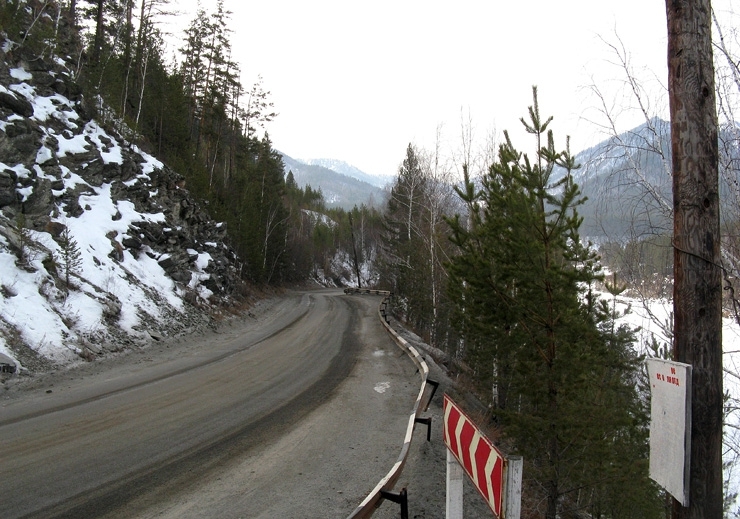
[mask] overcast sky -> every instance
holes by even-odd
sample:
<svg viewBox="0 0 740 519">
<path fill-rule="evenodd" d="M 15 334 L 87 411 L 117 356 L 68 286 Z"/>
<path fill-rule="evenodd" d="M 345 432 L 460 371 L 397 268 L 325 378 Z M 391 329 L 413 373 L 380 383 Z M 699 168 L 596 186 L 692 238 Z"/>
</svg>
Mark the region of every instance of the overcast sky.
<svg viewBox="0 0 740 519">
<path fill-rule="evenodd" d="M 279 115 L 267 128 L 275 148 L 295 158 L 331 158 L 344 160 L 372 175 L 395 175 L 409 142 L 433 150 L 438 126 L 442 128 L 442 149 L 448 155 L 461 147 L 461 116 L 472 119 L 476 138 L 482 142 L 490 131 L 513 130 L 518 147 L 525 150 L 530 143 L 519 140 L 520 119 L 531 103 L 531 85 L 538 85 L 541 112 L 555 117 L 552 128 L 561 146 L 570 134 L 572 151 L 581 151 L 604 138 L 590 121 L 603 122 L 588 86 L 596 83 L 612 104 L 623 87 L 624 73 L 612 64 L 617 58 L 607 44 L 625 44 L 633 68 L 647 86 L 657 93 L 666 82 L 666 22 L 664 1 L 624 0 L 613 2 L 586 0 L 455 0 L 377 0 L 369 3 L 346 0 L 270 0 L 261 2 L 225 0 L 231 15 L 232 43 L 236 61 L 242 65 L 244 86 L 248 89 L 260 74 Z M 182 27 L 194 17 L 196 0 L 181 0 L 173 4 L 182 11 Z M 618 120 L 622 131 L 641 123 L 639 117 L 624 111 Z M 216 2 L 202 2 L 208 11 Z"/>
</svg>

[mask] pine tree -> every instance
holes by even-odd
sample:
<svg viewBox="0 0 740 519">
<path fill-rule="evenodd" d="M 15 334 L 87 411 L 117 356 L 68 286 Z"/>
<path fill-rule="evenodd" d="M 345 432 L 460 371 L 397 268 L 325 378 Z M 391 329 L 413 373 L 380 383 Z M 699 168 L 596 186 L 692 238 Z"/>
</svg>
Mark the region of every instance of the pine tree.
<svg viewBox="0 0 740 519">
<path fill-rule="evenodd" d="M 229 35 L 228 20 L 231 13 L 225 9 L 223 0 L 218 0 L 215 12 L 208 14 L 200 8 L 186 31 L 186 43 L 180 50 L 184 57 L 181 69 L 186 94 L 190 99 L 190 133 L 196 149 L 196 155 L 205 162 L 209 171 L 208 188 L 209 193 L 220 188 L 230 189 L 229 184 L 236 169 L 238 141 L 237 137 L 241 134 L 239 99 L 243 90 L 240 80 L 240 66 L 231 59 L 232 51 Z"/>
<path fill-rule="evenodd" d="M 67 290 L 71 287 L 70 279 L 72 274 L 77 274 L 82 263 L 82 256 L 77 242 L 73 238 L 68 228 L 65 228 L 59 238 L 59 243 L 60 249 L 55 262 L 61 267 L 64 277 Z"/>
<path fill-rule="evenodd" d="M 282 158 L 273 148 L 268 134 L 263 139 L 254 143 L 255 147 L 250 153 L 252 162 L 246 164 L 239 181 L 240 185 L 234 192 L 239 195 L 240 199 L 237 205 L 239 213 L 240 237 L 245 246 L 242 250 L 242 255 L 249 263 L 249 275 L 256 282 L 269 283 L 273 280 L 280 280 L 284 272 L 286 258 L 284 256 L 287 244 L 287 224 L 289 216 L 285 200 L 286 191 Z"/>
<path fill-rule="evenodd" d="M 274 119 L 278 115 L 274 111 L 274 107 L 272 102 L 268 100 L 270 92 L 264 90 L 262 85 L 263 79 L 259 75 L 257 80 L 253 85 L 248 95 L 247 101 L 247 105 L 242 114 L 244 121 L 244 132 L 246 137 L 250 137 L 254 135 L 258 127 L 263 128 L 265 124 Z"/>
<path fill-rule="evenodd" d="M 462 252 L 449 263 L 451 293 L 458 305 L 457 324 L 465 340 L 465 354 L 482 388 L 492 389 L 493 416 L 518 451 L 528 460 L 527 471 L 538 484 L 529 489 L 546 505 L 538 512 L 548 519 L 568 517 L 582 510 L 601 517 L 654 517 L 660 510 L 654 487 L 648 482 L 645 460 L 647 415 L 636 388 L 639 360 L 631 350 L 632 331 L 614 325 L 614 314 L 591 295 L 591 286 L 602 277 L 597 257 L 578 235 L 581 219 L 576 210 L 583 200 L 571 173 L 577 167 L 568 149 L 557 153 L 549 126 L 551 119 L 541 119 L 535 90 L 528 121 L 521 121 L 537 142 L 534 158 L 515 150 L 507 132 L 496 161 L 477 187 L 468 177 L 458 194 L 467 205 L 468 217 L 451 219 L 452 239 Z M 641 497 L 638 512 L 619 502 L 632 491 Z"/>
<path fill-rule="evenodd" d="M 117 88 L 121 82 L 122 74 L 115 68 L 118 64 L 112 62 L 117 52 L 126 39 L 126 30 L 131 28 L 126 24 L 127 7 L 122 0 L 86 0 L 81 10 L 83 18 L 89 21 L 80 25 L 91 25 L 95 27 L 93 34 L 88 35 L 89 45 L 88 44 L 89 59 L 86 63 L 88 86 L 92 88 L 96 95 L 101 93 L 105 95 L 106 87 L 110 88 L 113 82 Z"/>
<path fill-rule="evenodd" d="M 25 268 L 30 268 L 30 264 L 32 259 L 32 238 L 31 231 L 28 226 L 26 215 L 22 212 L 16 216 L 16 222 L 18 233 L 18 265 Z"/>
</svg>

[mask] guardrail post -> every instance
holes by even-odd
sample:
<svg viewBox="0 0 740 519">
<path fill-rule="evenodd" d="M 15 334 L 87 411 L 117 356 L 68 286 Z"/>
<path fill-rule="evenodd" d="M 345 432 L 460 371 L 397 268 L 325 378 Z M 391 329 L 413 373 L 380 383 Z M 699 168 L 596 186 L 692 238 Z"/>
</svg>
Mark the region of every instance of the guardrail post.
<svg viewBox="0 0 740 519">
<path fill-rule="evenodd" d="M 427 380 L 427 384 L 431 385 L 432 389 L 431 393 L 424 410 L 427 411 L 437 390 L 439 386 L 439 382 L 428 379 Z"/>
<path fill-rule="evenodd" d="M 420 418 L 416 417 L 418 418 L 415 418 L 415 423 L 422 423 L 427 425 L 427 442 L 431 441 L 431 432 L 432 418 L 430 417 Z"/>
<path fill-rule="evenodd" d="M 401 519 L 408 519 L 408 507 L 407 490 L 405 487 L 397 494 L 385 490 L 381 490 L 382 497 L 396 503 L 399 503 L 401 508 Z"/>
</svg>

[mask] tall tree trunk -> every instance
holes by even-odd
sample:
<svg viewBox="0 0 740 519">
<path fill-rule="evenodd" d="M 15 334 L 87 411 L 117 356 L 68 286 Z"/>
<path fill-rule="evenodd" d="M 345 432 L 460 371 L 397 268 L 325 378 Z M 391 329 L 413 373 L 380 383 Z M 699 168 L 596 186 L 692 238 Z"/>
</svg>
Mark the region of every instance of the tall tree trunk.
<svg viewBox="0 0 740 519">
<path fill-rule="evenodd" d="M 139 130 L 139 124 L 142 108 L 143 102 L 146 83 L 146 79 L 148 67 L 149 53 L 149 49 L 145 48 L 142 58 L 143 60 L 141 64 L 142 68 L 141 75 L 141 80 L 138 104 L 134 127 L 137 134 Z"/>
<path fill-rule="evenodd" d="M 104 0 L 98 0 L 97 3 L 96 26 L 93 54 L 92 59 L 93 63 L 97 63 L 101 57 L 103 39 L 104 25 Z"/>
<path fill-rule="evenodd" d="M 674 234 L 674 359 L 693 365 L 691 445 L 689 506 L 684 508 L 674 500 L 673 517 L 677 519 L 721 519 L 723 515 L 722 462 L 722 423 L 723 401 L 722 378 L 720 237 L 718 171 L 718 137 L 711 35 L 711 0 L 666 0 L 668 31 L 668 64 L 673 164 Z"/>
<path fill-rule="evenodd" d="M 212 78 L 212 71 L 215 67 L 214 58 L 216 39 L 216 33 L 214 32 L 211 39 L 210 50 L 210 54 L 207 55 L 208 59 L 207 69 L 205 75 L 205 82 L 204 86 L 201 113 L 201 118 L 199 122 L 199 128 L 196 143 L 196 157 L 198 155 L 200 148 L 202 137 L 205 132 L 206 123 L 211 124 L 211 120 L 206 121 L 206 115 L 208 110 L 210 117 L 213 106 L 213 102 L 212 95 L 209 100 L 209 91 Z M 208 154 L 207 150 L 205 156 L 207 161 Z"/>
<path fill-rule="evenodd" d="M 357 287 L 362 289 L 358 257 L 355 242 L 354 230 L 352 214 L 349 212 L 349 220 L 351 235 L 354 259 L 354 263 L 357 279 Z"/>
<path fill-rule="evenodd" d="M 125 43 L 123 60 L 125 67 L 123 74 L 123 81 L 124 85 L 121 100 L 120 112 L 122 120 L 125 119 L 128 103 L 129 87 L 131 72 L 133 65 L 132 47 L 133 33 L 133 0 L 126 0 L 126 16 Z"/>
</svg>

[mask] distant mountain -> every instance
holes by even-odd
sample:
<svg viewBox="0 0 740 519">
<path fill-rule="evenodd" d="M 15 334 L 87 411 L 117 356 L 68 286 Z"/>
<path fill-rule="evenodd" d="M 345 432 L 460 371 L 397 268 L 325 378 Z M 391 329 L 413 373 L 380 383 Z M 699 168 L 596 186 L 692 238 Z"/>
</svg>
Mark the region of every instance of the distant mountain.
<svg viewBox="0 0 740 519">
<path fill-rule="evenodd" d="M 653 119 L 633 129 L 608 139 L 576 155 L 576 162 L 582 166 L 574 172 L 574 179 L 588 200 L 578 211 L 584 218 L 581 234 L 597 241 L 608 239 L 617 240 L 641 236 L 646 233 L 669 232 L 672 227 L 670 217 L 672 194 L 670 135 L 669 123 L 658 118 Z"/>
<path fill-rule="evenodd" d="M 346 174 L 320 164 L 311 164 L 282 154 L 286 174 L 291 170 L 298 185 L 302 187 L 309 185 L 314 189 L 321 190 L 328 207 L 341 207 L 348 210 L 352 209 L 355 205 L 359 206 L 363 204 L 377 206 L 381 205 L 385 198 L 385 193 L 377 183 L 379 178 L 364 173 L 350 165 L 340 161 L 332 161 L 325 159 L 316 162 L 327 164 L 333 163 L 335 168 L 347 171 L 355 171 L 354 175 Z M 376 184 L 361 180 L 359 176 L 375 179 Z"/>
<path fill-rule="evenodd" d="M 576 162 L 582 165 L 574 174 L 574 179 L 588 200 L 578 211 L 585 218 L 580 233 L 595 241 L 612 240 L 622 241 L 657 234 L 670 234 L 672 230 L 672 162 L 670 132 L 670 123 L 659 118 L 653 118 L 640 126 L 606 140 L 595 146 L 576 154 Z M 740 150 L 738 143 L 740 128 L 726 125 L 719 130 L 720 150 L 720 200 L 723 206 L 723 214 L 728 217 L 737 214 L 736 199 L 733 193 L 738 182 L 737 165 L 740 161 Z"/>
<path fill-rule="evenodd" d="M 301 159 L 302 162 L 311 165 L 320 166 L 331 170 L 337 173 L 347 176 L 352 177 L 380 188 L 383 188 L 394 180 L 392 176 L 381 176 L 368 174 L 346 162 L 340 160 L 323 158 L 321 159 Z"/>
</svg>

